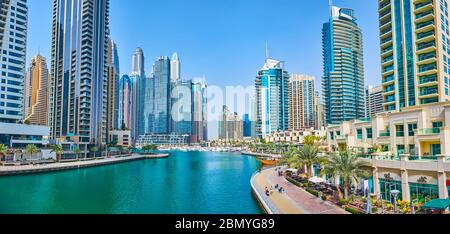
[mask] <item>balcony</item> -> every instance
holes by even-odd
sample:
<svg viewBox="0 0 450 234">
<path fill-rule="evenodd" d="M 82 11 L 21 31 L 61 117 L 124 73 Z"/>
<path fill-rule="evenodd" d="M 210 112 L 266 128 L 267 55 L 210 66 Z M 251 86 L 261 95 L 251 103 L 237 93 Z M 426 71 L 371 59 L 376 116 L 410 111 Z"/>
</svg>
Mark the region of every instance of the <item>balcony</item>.
<svg viewBox="0 0 450 234">
<path fill-rule="evenodd" d="M 429 11 L 429 10 L 433 10 L 433 2 L 432 0 L 430 1 L 423 2 L 416 4 L 415 5 L 415 14 L 418 14 Z"/>
<path fill-rule="evenodd" d="M 436 135 L 441 133 L 441 129 L 439 128 L 429 128 L 425 129 L 422 129 L 418 131 L 418 135 L 420 136 L 425 135 Z"/>
<path fill-rule="evenodd" d="M 419 77 L 419 86 L 422 87 L 436 85 L 438 84 L 437 75 L 431 75 L 427 76 Z"/>
<path fill-rule="evenodd" d="M 427 11 L 417 14 L 415 18 L 415 22 L 418 23 L 425 22 L 429 20 L 433 20 L 434 18 L 434 10 L 430 10 L 428 11 Z"/>
<path fill-rule="evenodd" d="M 437 88 L 433 88 L 431 89 L 422 89 L 419 94 L 421 96 L 428 96 L 433 95 L 431 96 L 438 95 L 438 90 Z"/>
<path fill-rule="evenodd" d="M 382 83 L 385 85 L 388 85 L 388 83 L 393 83 L 395 79 L 395 77 L 393 76 L 387 76 L 387 77 L 383 79 Z"/>
<path fill-rule="evenodd" d="M 379 136 L 382 137 L 390 137 L 391 136 L 390 132 L 379 132 Z"/>
<path fill-rule="evenodd" d="M 427 31 L 429 32 L 425 32 L 417 34 L 416 38 L 416 42 L 418 43 L 422 43 L 427 42 L 434 40 L 435 34 L 435 32 L 433 31 Z"/>
</svg>

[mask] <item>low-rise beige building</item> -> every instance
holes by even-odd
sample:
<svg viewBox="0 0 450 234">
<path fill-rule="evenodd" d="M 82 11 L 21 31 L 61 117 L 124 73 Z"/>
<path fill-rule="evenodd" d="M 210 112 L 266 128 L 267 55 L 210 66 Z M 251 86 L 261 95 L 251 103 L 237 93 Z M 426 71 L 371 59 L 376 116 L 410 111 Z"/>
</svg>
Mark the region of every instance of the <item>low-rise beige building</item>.
<svg viewBox="0 0 450 234">
<path fill-rule="evenodd" d="M 450 140 L 450 102 L 418 106 L 402 109 L 402 112 L 382 113 L 377 115 L 371 119 L 349 121 L 341 124 L 328 126 L 327 131 L 327 140 L 330 149 L 349 148 L 360 152 L 362 160 L 370 161 L 373 169 L 372 184 L 372 191 L 387 200 L 392 200 L 391 191 L 398 189 L 401 193 L 398 198 L 407 201 L 416 200 L 420 195 L 430 198 L 448 198 L 450 187 Z M 375 148 L 380 148 L 383 153 L 374 153 Z M 373 147 L 377 145 L 381 147 Z"/>
<path fill-rule="evenodd" d="M 268 135 L 264 138 L 266 142 L 279 143 L 301 144 L 306 136 L 308 136 L 313 135 L 322 138 L 327 135 L 326 134 L 325 130 L 305 129 L 306 130 L 292 131 L 278 131 Z"/>
<path fill-rule="evenodd" d="M 131 131 L 129 130 L 115 130 L 109 132 L 109 142 L 111 142 L 111 144 L 124 147 L 130 147 L 131 145 Z"/>
</svg>

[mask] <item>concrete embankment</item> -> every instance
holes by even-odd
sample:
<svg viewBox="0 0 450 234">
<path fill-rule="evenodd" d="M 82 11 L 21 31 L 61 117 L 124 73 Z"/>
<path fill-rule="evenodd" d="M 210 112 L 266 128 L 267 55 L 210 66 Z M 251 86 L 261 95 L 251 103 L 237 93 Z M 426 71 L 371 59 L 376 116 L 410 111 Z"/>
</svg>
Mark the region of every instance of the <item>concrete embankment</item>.
<svg viewBox="0 0 450 234">
<path fill-rule="evenodd" d="M 63 163 L 57 163 L 42 165 L 31 165 L 9 166 L 0 166 L 0 176 L 20 175 L 27 174 L 31 174 L 38 173 L 59 171 L 85 168 L 101 166 L 121 163 L 139 160 L 152 159 L 157 159 L 168 158 L 170 154 L 158 154 L 156 155 L 135 155 L 127 157 L 121 157 L 101 159 L 86 161 L 79 161 Z"/>
</svg>

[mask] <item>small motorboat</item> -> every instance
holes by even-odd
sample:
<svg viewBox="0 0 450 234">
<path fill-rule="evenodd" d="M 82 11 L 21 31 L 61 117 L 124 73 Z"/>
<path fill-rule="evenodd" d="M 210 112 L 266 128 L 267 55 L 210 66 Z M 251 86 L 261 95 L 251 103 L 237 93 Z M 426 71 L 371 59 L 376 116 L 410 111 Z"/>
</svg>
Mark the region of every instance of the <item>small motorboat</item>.
<svg viewBox="0 0 450 234">
<path fill-rule="evenodd" d="M 278 162 L 278 160 L 272 157 L 258 157 L 257 159 L 264 165 L 276 165 Z"/>
</svg>

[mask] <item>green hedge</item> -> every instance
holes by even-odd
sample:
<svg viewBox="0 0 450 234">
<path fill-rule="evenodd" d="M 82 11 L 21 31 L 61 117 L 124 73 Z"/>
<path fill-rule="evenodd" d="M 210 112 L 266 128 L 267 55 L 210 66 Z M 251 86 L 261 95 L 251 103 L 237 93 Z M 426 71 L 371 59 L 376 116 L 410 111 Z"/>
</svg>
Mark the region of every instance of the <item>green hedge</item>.
<svg viewBox="0 0 450 234">
<path fill-rule="evenodd" d="M 311 194 L 317 197 L 319 197 L 319 193 L 316 191 L 309 188 L 304 189 Z"/>
<path fill-rule="evenodd" d="M 299 187 L 301 187 L 301 183 L 300 183 L 297 181 L 289 177 L 285 177 L 286 179 L 287 180 L 291 183 Z"/>
<path fill-rule="evenodd" d="M 345 212 L 346 211 L 352 214 L 356 214 L 359 215 L 364 214 L 364 213 L 354 208 L 346 206 L 348 207 L 345 208 Z"/>
</svg>

